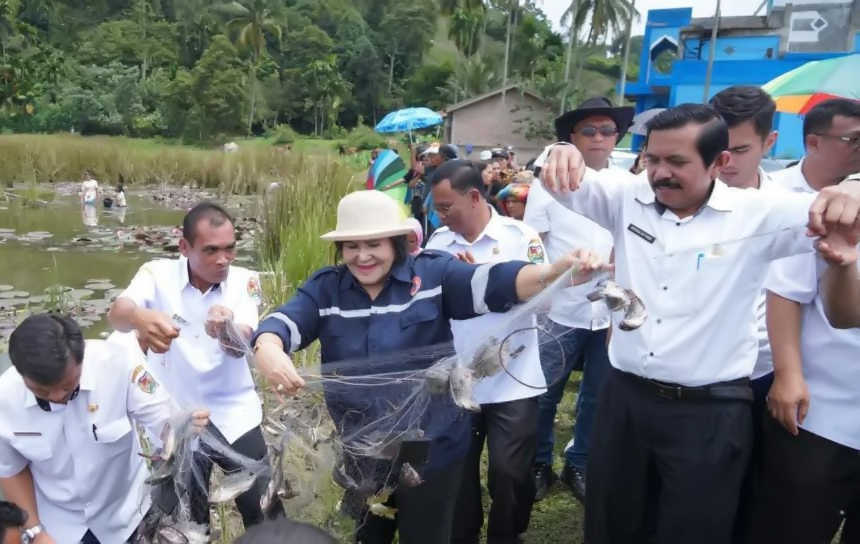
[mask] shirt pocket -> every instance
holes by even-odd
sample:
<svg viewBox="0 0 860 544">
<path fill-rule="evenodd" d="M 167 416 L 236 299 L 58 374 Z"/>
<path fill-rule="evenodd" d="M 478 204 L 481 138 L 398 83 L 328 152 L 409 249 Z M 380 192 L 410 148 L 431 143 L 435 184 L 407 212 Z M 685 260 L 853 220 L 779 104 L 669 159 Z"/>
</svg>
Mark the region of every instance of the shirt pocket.
<svg viewBox="0 0 860 544">
<path fill-rule="evenodd" d="M 22 456 L 30 461 L 39 462 L 49 460 L 52 456 L 52 447 L 50 442 L 45 436 L 16 436 L 11 442 L 12 445 Z"/>
<path fill-rule="evenodd" d="M 693 288 L 694 297 L 697 308 L 713 305 L 714 299 L 720 293 L 725 291 L 724 284 L 730 281 L 729 277 L 735 270 L 736 259 L 731 255 L 707 256 L 697 256 L 697 266 Z"/>
<path fill-rule="evenodd" d="M 93 438 L 102 448 L 107 456 L 114 456 L 126 451 L 130 450 L 132 429 L 131 423 L 127 417 L 116 419 L 93 428 Z"/>
<path fill-rule="evenodd" d="M 441 316 L 439 307 L 433 301 L 425 300 L 416 303 L 402 313 L 399 318 L 400 329 L 399 333 L 400 339 L 397 340 L 398 348 L 405 349 L 418 348 L 431 345 L 434 340 L 440 337 L 438 328 L 442 326 L 450 330 L 449 321 Z M 417 369 L 426 367 L 428 363 L 428 357 L 404 357 L 402 369 Z"/>
<path fill-rule="evenodd" d="M 320 350 L 323 363 L 329 364 L 347 360 L 363 359 L 367 357 L 367 335 L 366 318 L 347 318 L 340 316 L 327 317 L 320 326 L 319 335 Z M 340 369 L 347 372 L 356 370 L 353 368 Z"/>
</svg>

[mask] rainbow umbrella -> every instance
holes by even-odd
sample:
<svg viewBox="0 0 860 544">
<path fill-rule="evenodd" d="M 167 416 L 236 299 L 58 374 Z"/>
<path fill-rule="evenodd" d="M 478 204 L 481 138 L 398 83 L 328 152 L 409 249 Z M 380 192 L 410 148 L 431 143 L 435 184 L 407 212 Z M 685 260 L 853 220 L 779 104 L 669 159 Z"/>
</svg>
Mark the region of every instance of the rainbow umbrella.
<svg viewBox="0 0 860 544">
<path fill-rule="evenodd" d="M 406 174 L 408 170 L 405 163 L 398 153 L 392 150 L 387 149 L 380 152 L 377 158 L 373 163 L 368 173 L 366 188 L 380 190 L 406 207 L 409 190 L 408 185 L 404 183 L 389 189 L 388 188 L 397 182 L 402 180 Z"/>
<path fill-rule="evenodd" d="M 778 111 L 786 113 L 805 114 L 817 104 L 828 99 L 841 98 L 860 100 L 860 82 L 857 78 L 860 68 L 860 53 L 830 59 L 810 62 L 780 76 L 761 87 L 776 100 Z"/>
</svg>

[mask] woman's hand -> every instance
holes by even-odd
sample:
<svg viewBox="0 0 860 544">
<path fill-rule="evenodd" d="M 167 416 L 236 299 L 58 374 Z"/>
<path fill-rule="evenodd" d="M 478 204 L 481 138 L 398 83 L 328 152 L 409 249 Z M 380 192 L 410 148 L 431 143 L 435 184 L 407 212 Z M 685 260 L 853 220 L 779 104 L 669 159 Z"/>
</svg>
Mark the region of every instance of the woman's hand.
<svg viewBox="0 0 860 544">
<path fill-rule="evenodd" d="M 468 251 L 456 253 L 455 256 L 460 261 L 470 264 L 476 264 L 474 256 L 471 252 L 467 250 Z"/>
<path fill-rule="evenodd" d="M 284 393 L 292 395 L 305 386 L 305 382 L 299 375 L 290 358 L 277 343 L 265 341 L 257 344 L 255 356 L 257 369 L 279 397 Z"/>
<path fill-rule="evenodd" d="M 192 420 L 191 422 L 194 428 L 195 434 L 200 434 L 208 426 L 210 419 L 210 412 L 207 410 L 196 410 L 191 414 Z"/>
<path fill-rule="evenodd" d="M 610 272 L 614 269 L 614 265 L 608 264 L 596 253 L 589 250 L 580 249 L 565 255 L 552 264 L 553 277 L 559 277 L 570 269 L 571 277 L 571 281 L 574 286 L 588 283 L 597 272 Z"/>
</svg>

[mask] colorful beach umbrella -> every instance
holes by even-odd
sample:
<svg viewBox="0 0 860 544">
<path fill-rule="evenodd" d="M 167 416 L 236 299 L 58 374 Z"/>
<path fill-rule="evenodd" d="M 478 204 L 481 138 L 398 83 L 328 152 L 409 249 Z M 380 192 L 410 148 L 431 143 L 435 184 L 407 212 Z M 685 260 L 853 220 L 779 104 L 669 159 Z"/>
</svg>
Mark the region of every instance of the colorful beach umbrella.
<svg viewBox="0 0 860 544">
<path fill-rule="evenodd" d="M 408 185 L 404 183 L 389 189 L 388 188 L 397 182 L 403 179 L 407 173 L 408 169 L 405 163 L 396 151 L 387 149 L 381 151 L 369 170 L 366 188 L 379 190 L 401 203 L 405 206 L 409 191 Z"/>
<path fill-rule="evenodd" d="M 856 77 L 860 69 L 860 53 L 835 58 L 807 63 L 774 79 L 761 87 L 775 99 L 778 111 L 786 113 L 805 114 L 814 106 L 828 99 L 841 98 L 860 100 L 860 80 Z"/>
</svg>

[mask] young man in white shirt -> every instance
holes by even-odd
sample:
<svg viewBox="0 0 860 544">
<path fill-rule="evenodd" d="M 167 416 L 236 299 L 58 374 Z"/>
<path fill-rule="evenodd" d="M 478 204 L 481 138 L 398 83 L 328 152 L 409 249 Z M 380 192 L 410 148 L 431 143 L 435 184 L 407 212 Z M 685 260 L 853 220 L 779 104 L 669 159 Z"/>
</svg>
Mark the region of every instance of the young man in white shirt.
<svg viewBox="0 0 860 544">
<path fill-rule="evenodd" d="M 728 148 L 729 160 L 720 172 L 719 179 L 729 186 L 744 189 L 768 191 L 781 191 L 786 189 L 773 181 L 761 167 L 761 161 L 770 151 L 776 141 L 777 132 L 772 129 L 777 105 L 770 95 L 757 86 L 731 86 L 713 96 L 710 103 L 726 122 L 729 136 Z M 754 493 L 761 467 L 763 450 L 762 421 L 766 408 L 766 399 L 773 381 L 773 366 L 766 324 L 766 291 L 762 288 L 757 301 L 758 355 L 750 383 L 754 398 L 751 404 L 753 417 L 753 441 L 748 469 L 742 485 L 733 540 L 734 544 L 743 544 L 749 541 L 754 500 Z"/>
<path fill-rule="evenodd" d="M 574 146 L 553 145 L 541 170 L 541 180 L 560 203 L 602 225 L 613 233 L 616 283 L 637 293 L 648 311 L 648 318 L 639 329 L 615 332 L 610 339 L 610 369 L 599 398 L 589 465 L 585 528 L 586 541 L 609 544 L 646 541 L 724 544 L 731 541 L 739 494 L 752 442 L 750 377 L 757 357 L 755 303 L 771 261 L 815 250 L 805 233 L 837 235 L 840 228 L 853 229 L 860 206 L 860 187 L 842 186 L 814 195 L 737 190 L 716 179 L 728 160 L 728 125 L 710 105 L 686 104 L 662 112 L 649 121 L 645 156 L 648 179 L 618 184 L 586 168 Z"/>
<path fill-rule="evenodd" d="M 98 340 L 86 341 L 73 318 L 54 314 L 41 314 L 28 317 L 11 334 L 8 352 L 13 366 L 0 376 L 0 486 L 5 496 L 27 512 L 25 534 L 33 544 L 107 544 L 131 542 L 150 505 L 149 494 L 144 482 L 148 474 L 132 424 L 132 419 L 159 435 L 177 409 L 159 383 L 145 370 L 140 357 L 114 344 Z M 194 413 L 196 425 L 201 428 L 208 424 L 208 412 L 199 411 Z"/>
<path fill-rule="evenodd" d="M 531 471 L 536 442 L 538 415 L 537 397 L 545 391 L 546 380 L 539 356 L 535 316 L 524 316 L 506 332 L 524 329 L 506 340 L 506 349 L 517 354 L 510 356 L 509 374 L 504 371 L 475 383 L 473 398 L 481 407 L 481 412 L 473 415 L 473 440 L 462 478 L 452 530 L 451 544 L 478 544 L 483 523 L 483 508 L 481 495 L 480 464 L 485 441 L 489 451 L 488 486 L 492 503 L 488 517 L 487 538 L 490 543 L 515 542 L 528 528 L 535 492 Z M 444 226 L 436 230 L 425 249 L 444 251 L 478 263 L 524 260 L 541 264 L 545 259 L 545 250 L 537 232 L 520 221 L 499 215 L 486 201 L 486 189 L 479 168 L 472 161 L 448 161 L 438 169 L 431 183 L 433 204 Z M 504 314 L 482 316 L 465 321 L 451 321 L 455 350 L 461 354 L 471 353 L 490 336 L 499 334 L 499 327 L 510 317 Z"/>
<path fill-rule="evenodd" d="M 247 362 L 237 340 L 247 342 L 258 323 L 259 281 L 255 273 L 231 264 L 236 256 L 236 240 L 233 220 L 226 210 L 214 203 L 204 202 L 190 210 L 183 221 L 183 237 L 180 241 L 181 258 L 177 260 L 160 259 L 143 265 L 128 287 L 117 299 L 108 316 L 113 327 L 122 332 L 136 330 L 141 341 L 149 348 L 147 363 L 179 404 L 197 404 L 210 408 L 212 415 L 213 433 L 239 453 L 255 460 L 267 456 L 267 448 L 260 426 L 262 419 L 261 402 Z M 264 517 L 259 503 L 268 481 L 262 478 L 249 490 L 237 497 L 236 504 L 246 527 L 263 521 Z M 209 525 L 208 490 L 195 486 L 191 492 L 192 520 L 203 525 Z M 214 462 L 228 472 L 240 469 L 215 451 L 196 460 L 207 486 Z M 240 339 L 223 338 L 226 322 L 233 322 L 232 328 L 244 337 Z M 284 513 L 281 502 L 277 501 L 270 515 L 275 517 Z M 259 369 L 266 378 L 268 369 Z"/>
<path fill-rule="evenodd" d="M 569 488 L 578 500 L 585 501 L 587 456 L 598 392 L 609 367 L 607 348 L 607 332 L 609 320 L 595 313 L 585 295 L 594 290 L 593 284 L 565 289 L 553 302 L 548 321 L 547 339 L 541 343 L 541 362 L 554 375 L 562 374 L 539 399 L 540 408 L 537 449 L 534 464 L 537 500 L 541 500 L 557 479 Z M 626 134 L 634 115 L 633 107 L 613 107 L 606 98 L 589 98 L 574 110 L 566 113 L 555 121 L 558 141 L 569 141 L 581 152 L 586 165 L 597 172 L 606 169 L 627 176 L 628 172 L 611 164 L 611 154 L 618 141 Z M 588 247 L 608 260 L 612 245 L 612 238 L 609 232 L 592 221 L 567 209 L 553 199 L 539 183 L 532 183 L 523 221 L 539 232 L 547 248 L 550 262 L 577 248 Z M 564 450 L 564 461 L 560 476 L 553 471 L 554 445 L 554 426 L 558 405 L 562 399 L 571 371 L 583 369 L 582 382 L 577 396 L 572 443 Z M 563 357 L 565 369 L 559 368 Z"/>
<path fill-rule="evenodd" d="M 798 357 L 784 360 L 775 350 L 774 364 L 777 383 L 793 383 L 807 391 L 807 400 L 797 406 L 768 399 L 769 415 L 764 419 L 765 445 L 764 466 L 754 516 L 753 542 L 831 542 L 844 521 L 840 542 L 859 542 L 860 512 L 856 499 L 860 490 L 860 421 L 857 417 L 857 408 L 860 404 L 860 367 L 856 364 L 860 350 L 860 328 L 841 330 L 833 328 L 828 322 L 823 277 L 834 271 L 856 279 L 860 273 L 857 262 L 858 238 L 855 234 L 835 241 L 827 237 L 819 241 L 819 254 L 801 255 L 774 263 L 768 280 L 769 302 L 776 296 L 800 304 L 802 315 L 801 324 L 792 332 L 799 346 Z M 831 292 L 828 296 L 857 300 L 857 282 L 851 282 L 843 292 Z M 772 309 L 768 306 L 768 320 L 772 325 Z M 860 181 L 845 181 L 855 185 L 860 186 Z"/>
</svg>

